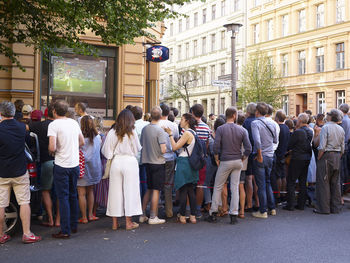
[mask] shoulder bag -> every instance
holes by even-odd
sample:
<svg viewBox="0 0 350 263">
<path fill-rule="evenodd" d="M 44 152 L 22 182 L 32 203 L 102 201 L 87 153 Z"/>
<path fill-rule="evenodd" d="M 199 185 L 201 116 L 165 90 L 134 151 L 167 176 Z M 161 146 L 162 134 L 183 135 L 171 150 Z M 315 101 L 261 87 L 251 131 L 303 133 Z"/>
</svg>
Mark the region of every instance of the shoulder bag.
<svg viewBox="0 0 350 263">
<path fill-rule="evenodd" d="M 110 174 L 111 165 L 113 160 L 115 156 L 115 154 L 114 153 L 117 147 L 119 140 L 118 141 L 113 151 L 113 156 L 112 158 L 107 160 L 105 169 L 104 174 L 102 178 L 102 179 L 106 179 L 109 178 Z"/>
</svg>

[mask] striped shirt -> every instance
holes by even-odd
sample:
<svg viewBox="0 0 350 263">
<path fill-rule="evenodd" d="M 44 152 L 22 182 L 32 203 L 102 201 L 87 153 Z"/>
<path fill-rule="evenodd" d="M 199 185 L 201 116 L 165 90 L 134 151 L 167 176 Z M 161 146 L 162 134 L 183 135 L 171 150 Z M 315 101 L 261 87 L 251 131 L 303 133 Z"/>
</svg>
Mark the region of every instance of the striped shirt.
<svg viewBox="0 0 350 263">
<path fill-rule="evenodd" d="M 207 142 L 211 133 L 209 126 L 202 121 L 201 120 L 198 124 L 198 125 L 195 126 L 197 135 L 199 139 L 206 142 L 206 140 Z M 180 136 L 182 136 L 184 132 L 184 130 L 182 127 Z"/>
</svg>

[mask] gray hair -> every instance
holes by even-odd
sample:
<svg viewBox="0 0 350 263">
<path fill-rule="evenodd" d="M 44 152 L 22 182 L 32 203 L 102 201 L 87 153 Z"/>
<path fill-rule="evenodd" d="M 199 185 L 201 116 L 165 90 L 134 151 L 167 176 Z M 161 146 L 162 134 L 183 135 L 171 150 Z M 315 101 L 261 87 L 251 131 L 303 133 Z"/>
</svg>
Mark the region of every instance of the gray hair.
<svg viewBox="0 0 350 263">
<path fill-rule="evenodd" d="M 335 123 L 342 121 L 343 115 L 341 111 L 337 109 L 332 109 L 331 111 L 326 114 L 331 117 L 331 121 L 333 122 L 337 122 Z"/>
<path fill-rule="evenodd" d="M 300 113 L 298 116 L 298 120 L 303 124 L 307 124 L 309 120 L 309 115 L 305 113 Z"/>
<path fill-rule="evenodd" d="M 15 112 L 16 110 L 15 105 L 11 102 L 7 101 L 3 101 L 0 105 L 0 112 L 3 117 L 5 117 L 10 118 L 15 116 Z"/>
<path fill-rule="evenodd" d="M 161 118 L 162 114 L 162 109 L 158 106 L 156 106 L 152 108 L 150 114 L 151 112 L 151 119 L 155 121 L 157 121 Z"/>
<path fill-rule="evenodd" d="M 345 114 L 347 114 L 349 111 L 349 105 L 345 103 L 343 105 L 342 103 L 339 107 L 339 110 L 343 112 Z"/>
<path fill-rule="evenodd" d="M 246 112 L 251 115 L 254 115 L 256 111 L 256 108 L 257 104 L 252 102 L 253 103 L 250 103 L 247 105 Z"/>
</svg>

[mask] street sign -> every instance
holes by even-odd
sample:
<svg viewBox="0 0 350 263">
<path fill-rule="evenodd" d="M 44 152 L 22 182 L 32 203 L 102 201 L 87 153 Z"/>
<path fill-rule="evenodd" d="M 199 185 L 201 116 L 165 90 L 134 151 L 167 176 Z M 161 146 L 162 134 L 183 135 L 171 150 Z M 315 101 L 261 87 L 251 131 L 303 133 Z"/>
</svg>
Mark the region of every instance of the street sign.
<svg viewBox="0 0 350 263">
<path fill-rule="evenodd" d="M 212 86 L 228 87 L 231 86 L 231 81 L 215 80 L 213 81 L 212 82 Z"/>
</svg>

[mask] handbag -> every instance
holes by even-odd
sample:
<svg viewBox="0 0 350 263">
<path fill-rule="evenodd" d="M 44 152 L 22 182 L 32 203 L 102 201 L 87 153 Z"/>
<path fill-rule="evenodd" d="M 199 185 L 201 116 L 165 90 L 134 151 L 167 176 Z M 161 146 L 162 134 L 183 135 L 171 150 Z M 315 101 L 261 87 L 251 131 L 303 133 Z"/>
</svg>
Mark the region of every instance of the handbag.
<svg viewBox="0 0 350 263">
<path fill-rule="evenodd" d="M 80 149 L 79 154 L 79 168 L 80 172 L 79 177 L 80 179 L 84 177 L 85 173 L 85 158 L 83 153 Z"/>
<path fill-rule="evenodd" d="M 111 165 L 113 160 L 115 156 L 114 151 L 115 153 L 116 147 L 117 149 L 118 141 L 115 147 L 113 152 L 113 156 L 112 158 L 107 160 L 105 169 L 104 174 L 102 178 L 102 179 L 106 179 L 109 178 L 110 174 Z"/>
</svg>

